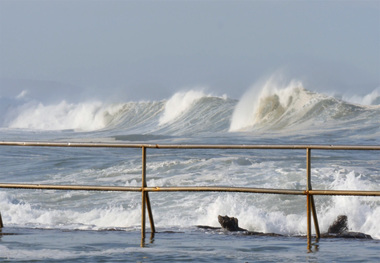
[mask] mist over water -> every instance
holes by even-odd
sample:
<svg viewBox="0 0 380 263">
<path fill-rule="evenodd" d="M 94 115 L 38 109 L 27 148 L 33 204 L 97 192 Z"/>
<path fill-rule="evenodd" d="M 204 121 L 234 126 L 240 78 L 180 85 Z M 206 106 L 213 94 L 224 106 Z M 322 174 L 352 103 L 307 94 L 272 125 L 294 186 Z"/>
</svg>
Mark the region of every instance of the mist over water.
<svg viewBox="0 0 380 263">
<path fill-rule="evenodd" d="M 353 103 L 357 104 L 366 105 L 380 105 L 380 88 L 377 88 L 370 93 L 364 96 L 352 95 L 354 96 L 343 96 L 343 100 Z"/>
</svg>

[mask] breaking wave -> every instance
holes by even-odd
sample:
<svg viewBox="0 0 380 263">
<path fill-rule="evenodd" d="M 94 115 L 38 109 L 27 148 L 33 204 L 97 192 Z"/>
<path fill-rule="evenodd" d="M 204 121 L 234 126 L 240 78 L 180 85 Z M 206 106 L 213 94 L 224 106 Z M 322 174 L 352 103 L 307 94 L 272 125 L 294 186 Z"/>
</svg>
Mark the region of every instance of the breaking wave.
<svg viewBox="0 0 380 263">
<path fill-rule="evenodd" d="M 44 130 L 64 130 L 71 129 L 81 131 L 97 130 L 106 127 L 111 122 L 112 116 L 119 111 L 122 106 L 120 105 L 105 105 L 100 102 L 93 102 L 74 104 L 67 103 L 66 101 L 63 101 L 58 104 L 52 105 L 45 105 L 41 103 L 27 103 L 16 109 L 17 116 L 7 124 L 9 128 Z"/>
<path fill-rule="evenodd" d="M 284 83 L 273 77 L 265 82 L 255 85 L 244 95 L 236 106 L 233 113 L 230 126 L 229 131 L 248 131 L 254 129 L 298 129 L 307 126 L 311 126 L 334 121 L 342 121 L 353 120 L 360 116 L 370 118 L 376 116 L 379 112 L 379 107 L 373 106 L 374 107 L 354 104 L 329 96 L 307 90 L 300 81 L 293 80 L 288 83 Z M 371 103 L 375 101 L 376 93 L 369 95 L 372 99 L 363 98 Z"/>
<path fill-rule="evenodd" d="M 47 200 L 45 195 L 34 194 L 28 198 L 23 194 L 1 191 L 0 196 L 0 203 L 5 221 L 12 227 L 25 226 L 36 228 L 51 228 L 92 230 L 133 228 L 139 225 L 141 209 L 139 196 L 133 193 L 126 193 L 122 196 L 112 193 L 64 192 L 50 192 Z M 275 195 L 251 196 L 230 193 L 217 196 L 206 194 L 185 197 L 180 194 L 162 194 L 155 196 L 155 223 L 160 227 L 178 226 L 187 228 L 197 224 L 205 224 L 218 227 L 217 215 L 233 215 L 239 218 L 242 227 L 253 231 L 272 232 L 290 235 L 302 234 L 306 228 L 306 216 L 301 209 L 304 199 L 292 198 L 283 199 Z M 176 159 L 150 162 L 149 168 L 153 178 L 147 181 L 148 185 L 160 185 L 168 187 L 178 185 L 193 185 L 198 186 L 207 184 L 243 186 L 254 185 L 261 187 L 272 186 L 276 188 L 284 188 L 302 187 L 303 182 L 299 180 L 305 170 L 299 171 L 297 167 L 283 168 L 290 162 L 296 161 L 290 156 L 282 160 L 278 168 L 273 169 L 277 165 L 272 161 L 257 162 L 257 156 L 245 157 L 224 155 L 216 158 L 204 159 L 193 158 L 184 160 Z M 348 216 L 351 230 L 369 234 L 376 239 L 380 239 L 380 228 L 377 222 L 380 214 L 379 201 L 372 197 L 357 197 L 335 196 L 317 201 L 321 231 L 326 232 L 329 226 L 340 213 Z M 324 179 L 319 182 L 322 189 L 361 190 L 375 191 L 377 186 L 373 181 L 376 175 L 373 170 L 365 168 L 355 172 L 350 166 L 338 169 L 334 166 L 330 168 L 314 168 L 313 173 Z M 78 181 L 78 172 L 82 181 L 97 183 L 120 184 L 128 186 L 139 186 L 139 173 L 132 161 L 104 169 L 92 169 L 77 171 L 65 177 L 61 172 L 60 176 L 46 175 L 48 183 L 61 183 L 68 179 Z M 180 198 L 182 202 L 173 202 L 173 196 Z M 75 205 L 66 206 L 70 202 L 75 202 Z M 268 155 L 262 159 L 271 159 Z"/>
<path fill-rule="evenodd" d="M 159 124 L 162 125 L 173 121 L 190 108 L 194 105 L 196 101 L 197 101 L 203 97 L 205 97 L 205 95 L 202 91 L 198 91 L 190 90 L 192 91 L 184 92 L 179 92 L 173 95 L 165 104 L 165 109 L 159 120 Z"/>
<path fill-rule="evenodd" d="M 303 86 L 302 82 L 294 80 L 287 83 L 278 81 L 274 76 L 253 86 L 239 101 L 225 96 L 219 97 L 206 94 L 202 91 L 192 90 L 175 93 L 170 99 L 159 101 L 135 101 L 114 104 L 98 101 L 74 103 L 69 103 L 65 101 L 48 105 L 34 101 L 28 101 L 21 95 L 11 99 L 0 98 L 3 104 L 1 110 L 3 118 L 0 123 L 3 128 L 18 129 L 47 130 L 73 130 L 78 132 L 89 131 L 110 131 L 114 134 L 137 134 L 176 135 L 193 134 L 201 132 L 209 133 L 242 132 L 250 132 L 260 130 L 297 130 L 322 124 L 350 123 L 372 123 L 372 128 L 379 124 L 377 118 L 380 112 L 380 106 L 375 104 L 379 102 L 379 94 L 377 90 L 365 96 L 359 96 L 341 99 L 308 90 Z"/>
</svg>

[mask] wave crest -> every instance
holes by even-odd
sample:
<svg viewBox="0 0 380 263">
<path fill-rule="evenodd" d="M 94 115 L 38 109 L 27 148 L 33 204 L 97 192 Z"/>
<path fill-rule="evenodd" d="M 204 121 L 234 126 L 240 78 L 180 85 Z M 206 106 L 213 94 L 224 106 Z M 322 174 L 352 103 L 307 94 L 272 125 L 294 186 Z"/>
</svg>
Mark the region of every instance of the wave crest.
<svg viewBox="0 0 380 263">
<path fill-rule="evenodd" d="M 293 111 L 295 107 L 301 107 L 310 101 L 311 97 L 303 87 L 302 83 L 294 80 L 285 85 L 279 82 L 276 77 L 272 77 L 264 83 L 255 84 L 247 93 L 245 93 L 236 106 L 231 119 L 230 131 L 240 131 L 249 129 L 256 126 L 268 124 L 280 119 L 287 111 Z"/>
<path fill-rule="evenodd" d="M 286 84 L 280 81 L 274 76 L 265 82 L 254 86 L 244 95 L 236 106 L 233 113 L 229 130 L 230 132 L 255 130 L 259 129 L 270 130 L 268 129 L 276 130 L 285 128 L 290 129 L 298 129 L 308 126 L 315 126 L 320 124 L 338 120 L 343 122 L 351 120 L 353 121 L 363 113 L 361 119 L 366 118 L 372 119 L 374 114 L 378 114 L 378 106 L 364 106 L 350 103 L 323 94 L 310 91 L 304 88 L 300 81 L 293 80 Z M 374 92 L 362 99 L 368 98 L 372 103 L 377 97 L 377 93 Z"/>
<path fill-rule="evenodd" d="M 25 98 L 24 92 L 14 98 L 0 98 L 1 128 L 44 130 L 58 130 L 93 131 L 101 130 L 111 136 L 128 139 L 125 135 L 191 135 L 203 133 L 219 133 L 243 131 L 253 132 L 258 131 L 294 131 L 306 129 L 320 130 L 339 129 L 349 127 L 362 131 L 364 125 L 369 135 L 378 132 L 378 116 L 380 107 L 375 105 L 359 105 L 319 93 L 307 90 L 300 81 L 294 80 L 287 82 L 280 81 L 276 76 L 255 85 L 238 101 L 231 98 L 208 95 L 196 89 L 177 93 L 167 100 L 157 101 L 136 101 L 114 104 L 98 101 L 74 103 L 69 103 L 64 100 L 56 104 L 46 104 Z M 375 91 L 361 99 L 374 103 L 379 94 Z"/>
<path fill-rule="evenodd" d="M 41 103 L 35 103 L 31 102 L 23 105 L 17 109 L 18 113 L 16 118 L 11 121 L 8 126 L 10 128 L 31 129 L 40 130 L 63 130 L 90 131 L 102 129 L 108 126 L 112 120 L 114 115 L 121 110 L 122 105 L 118 104 L 110 105 L 105 105 L 100 102 L 90 102 L 74 104 L 63 101 L 59 103 L 51 105 L 45 105 Z"/>
<path fill-rule="evenodd" d="M 159 120 L 159 125 L 161 125 L 169 123 L 173 121 L 183 114 L 185 112 L 191 108 L 194 104 L 196 102 L 200 99 L 207 96 L 202 91 L 190 90 L 191 91 L 183 92 L 178 92 L 173 95 L 165 104 L 165 109 L 162 115 Z"/>
</svg>

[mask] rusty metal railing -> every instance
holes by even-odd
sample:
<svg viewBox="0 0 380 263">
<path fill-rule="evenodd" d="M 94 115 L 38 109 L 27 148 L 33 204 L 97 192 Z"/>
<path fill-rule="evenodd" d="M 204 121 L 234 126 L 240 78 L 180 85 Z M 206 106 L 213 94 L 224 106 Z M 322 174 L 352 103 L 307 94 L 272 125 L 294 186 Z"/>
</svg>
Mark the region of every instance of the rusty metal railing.
<svg viewBox="0 0 380 263">
<path fill-rule="evenodd" d="M 83 143 L 71 142 L 67 143 L 59 142 L 0 142 L 0 146 L 59 147 L 113 148 L 140 148 L 142 151 L 142 182 L 141 187 L 107 186 L 75 185 L 62 185 L 28 184 L 0 183 L 0 188 L 35 189 L 68 190 L 93 191 L 117 191 L 142 192 L 142 198 L 141 234 L 142 242 L 143 247 L 146 234 L 146 210 L 148 213 L 152 235 L 156 232 L 153 217 L 149 196 L 149 192 L 231 192 L 249 193 L 272 194 L 295 195 L 306 195 L 307 211 L 307 238 L 308 248 L 310 251 L 312 237 L 311 216 L 313 219 L 317 241 L 320 237 L 320 233 L 316 209 L 315 210 L 314 195 L 336 195 L 359 196 L 380 196 L 380 191 L 362 191 L 340 190 L 313 190 L 311 182 L 311 150 L 341 150 L 376 151 L 380 150 L 380 146 L 365 146 L 325 145 L 183 145 L 135 144 L 105 143 Z M 306 176 L 307 182 L 305 190 L 277 189 L 242 187 L 227 187 L 211 186 L 195 187 L 191 186 L 183 187 L 148 187 L 146 180 L 146 156 L 148 148 L 161 149 L 222 149 L 247 150 L 252 149 L 265 150 L 306 150 Z"/>
</svg>

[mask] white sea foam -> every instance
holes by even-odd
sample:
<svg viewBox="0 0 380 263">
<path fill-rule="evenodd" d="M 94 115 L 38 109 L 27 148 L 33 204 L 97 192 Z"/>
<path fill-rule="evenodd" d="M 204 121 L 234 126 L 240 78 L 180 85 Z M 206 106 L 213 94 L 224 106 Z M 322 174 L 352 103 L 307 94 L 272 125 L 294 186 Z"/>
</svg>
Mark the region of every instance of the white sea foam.
<svg viewBox="0 0 380 263">
<path fill-rule="evenodd" d="M 232 119 L 247 118 L 235 126 L 238 132 L 228 133 L 231 117 L 237 101 L 232 99 L 208 96 L 201 92 L 187 92 L 175 95 L 167 101 L 126 102 L 121 104 L 108 104 L 104 102 L 52 103 L 28 101 L 27 94 L 20 94 L 19 98 L 1 98 L 0 111 L 8 116 L 0 131 L 3 140 L 60 140 L 91 141 L 130 140 L 162 144 L 309 144 L 379 144 L 379 107 L 358 105 L 305 89 L 299 81 L 282 82 L 272 79 L 258 86 L 241 99 L 247 103 Z M 45 244 L 35 247 L 33 241 L 35 235 L 1 236 L 0 259 L 44 260 L 61 259 L 85 260 L 92 255 L 99 256 L 99 260 L 107 260 L 114 251 L 125 259 L 138 249 L 141 220 L 141 193 L 68 191 L 49 190 L 3 189 L 0 193 L 0 211 L 6 228 L 35 228 L 32 232 L 44 235 Z M 147 149 L 147 183 L 149 187 L 190 186 L 221 186 L 292 189 L 303 190 L 306 186 L 305 151 L 207 150 Z M 217 215 L 237 216 L 240 226 L 252 231 L 271 232 L 289 235 L 306 234 L 305 196 L 263 195 L 258 194 L 202 192 L 198 193 L 152 192 L 150 198 L 156 229 L 162 233 L 156 237 L 160 244 L 151 244 L 150 252 L 166 243 L 173 243 L 162 230 L 169 230 L 201 233 L 200 240 L 210 233 L 197 229 L 193 225 L 219 226 Z M 141 149 L 110 149 L 1 147 L 0 161 L 3 165 L 0 182 L 31 182 L 35 184 L 141 186 Z M 312 150 L 312 189 L 378 190 L 380 160 L 378 151 L 356 151 L 351 155 L 346 151 L 324 151 Z M 315 200 L 321 232 L 325 232 L 338 215 L 346 213 L 350 230 L 363 232 L 380 240 L 379 218 L 380 214 L 378 197 L 315 196 Z M 80 231 L 71 231 L 67 239 L 83 238 L 83 246 L 70 243 L 67 251 L 57 249 L 61 241 L 56 236 L 76 229 L 85 230 L 99 230 L 110 229 L 127 230 L 137 237 L 130 249 L 123 244 L 119 250 L 109 238 L 111 232 L 91 231 L 85 239 Z M 77 131 L 39 132 L 22 129 L 74 129 Z M 109 247 L 91 245 L 94 235 L 98 235 Z M 183 240 L 193 242 L 194 236 L 179 234 Z M 213 244 L 216 236 L 230 240 L 217 232 L 210 240 Z M 48 235 L 41 229 L 55 229 Z M 178 253 L 178 245 L 168 254 Z M 160 120 L 166 113 L 167 117 L 160 126 Z M 52 239 L 57 246 L 48 246 Z M 187 250 L 188 246 L 182 245 L 180 249 Z M 14 131 L 8 127 L 20 127 Z M 139 254 L 135 261 L 142 260 Z M 127 240 L 122 236 L 116 240 Z M 84 130 L 93 132 L 77 133 Z"/>
<path fill-rule="evenodd" d="M 289 131 L 299 131 L 307 127 L 331 126 L 336 127 L 336 122 L 345 123 L 340 127 L 347 127 L 347 120 L 357 124 L 364 121 L 373 122 L 380 109 L 376 106 L 368 107 L 357 105 L 322 94 L 305 89 L 300 81 L 293 80 L 288 82 L 282 81 L 277 76 L 273 76 L 267 80 L 256 84 L 238 102 L 232 99 L 208 95 L 199 90 L 193 90 L 175 93 L 168 101 L 156 101 L 128 102 L 113 104 L 97 101 L 87 101 L 76 103 L 70 103 L 66 101 L 48 104 L 28 99 L 25 92 L 21 92 L 17 98 L 1 98 L 0 111 L 0 120 L 1 128 L 43 130 L 63 130 L 86 131 L 111 130 L 118 134 L 122 131 L 126 134 L 155 134 L 177 136 L 188 134 L 210 133 L 243 131 L 247 132 L 284 130 Z M 375 103 L 378 98 L 378 91 L 374 90 L 371 94 L 356 99 L 368 103 Z M 357 125 L 350 128 L 355 129 L 361 126 Z M 346 100 L 356 101 L 354 97 Z M 118 138 L 133 138 L 122 136 Z"/>
<path fill-rule="evenodd" d="M 106 105 L 99 101 L 74 104 L 63 101 L 57 104 L 45 105 L 41 103 L 29 102 L 22 105 L 16 108 L 16 113 L 12 113 L 17 115 L 8 125 L 9 128 L 45 130 L 62 130 L 71 129 L 79 131 L 90 131 L 104 128 L 108 125 L 114 114 L 118 112 L 122 108 L 121 104 Z"/>
<path fill-rule="evenodd" d="M 217 215 L 227 215 L 237 217 L 241 227 L 254 231 L 271 232 L 289 235 L 305 234 L 306 224 L 306 216 L 304 212 L 305 197 L 284 197 L 276 195 L 253 195 L 234 193 L 215 194 L 211 193 L 186 194 L 182 193 L 161 193 L 152 195 L 155 224 L 159 228 L 169 228 L 173 227 L 188 228 L 197 225 L 218 226 Z M 0 204 L 4 221 L 9 226 L 96 230 L 101 229 L 139 227 L 141 212 L 139 195 L 132 193 L 122 195 L 102 193 L 87 196 L 86 192 L 69 193 L 61 192 L 52 192 L 42 196 L 17 195 L 10 192 L 0 192 Z M 173 156 L 165 161 L 151 160 L 148 164 L 148 185 L 152 187 L 177 186 L 199 186 L 212 185 L 273 188 L 305 189 L 305 168 L 298 167 L 298 160 L 288 156 L 275 162 L 266 160 L 271 156 L 251 156 L 243 158 L 239 156 L 217 156 L 213 158 L 180 158 Z M 377 223 L 379 213 L 378 200 L 374 197 L 331 197 L 327 199 L 315 198 L 322 232 L 326 232 L 328 227 L 339 214 L 348 215 L 350 230 L 363 232 L 371 235 L 375 238 L 380 238 L 380 230 Z M 313 168 L 312 174 L 317 175 L 315 184 L 321 189 L 364 190 L 376 190 L 377 185 L 367 179 L 371 175 L 376 181 L 378 174 L 370 168 L 364 167 L 357 171 L 350 167 L 338 169 L 324 168 Z M 47 182 L 62 184 L 68 179 L 84 184 L 88 182 L 100 182 L 104 185 L 118 185 L 139 186 L 140 176 L 131 162 L 99 170 L 86 170 L 81 173 L 74 173 L 68 178 L 55 177 Z M 45 204 L 48 194 L 51 203 Z"/>
<path fill-rule="evenodd" d="M 325 228 L 334 221 L 337 216 L 341 214 L 344 214 L 348 216 L 348 225 L 350 231 L 356 231 L 371 234 L 373 238 L 380 239 L 380 227 L 376 222 L 380 212 L 380 207 L 377 205 L 378 201 L 376 197 L 363 197 L 341 196 L 333 196 L 331 199 L 331 206 L 325 206 L 322 212 L 323 216 L 321 220 L 321 225 Z M 361 190 L 374 191 L 378 190 L 375 185 L 365 178 L 366 175 L 357 173 L 344 169 L 342 169 L 332 174 L 334 179 L 334 180 L 329 187 L 330 189 L 351 190 L 349 191 Z"/>
</svg>

